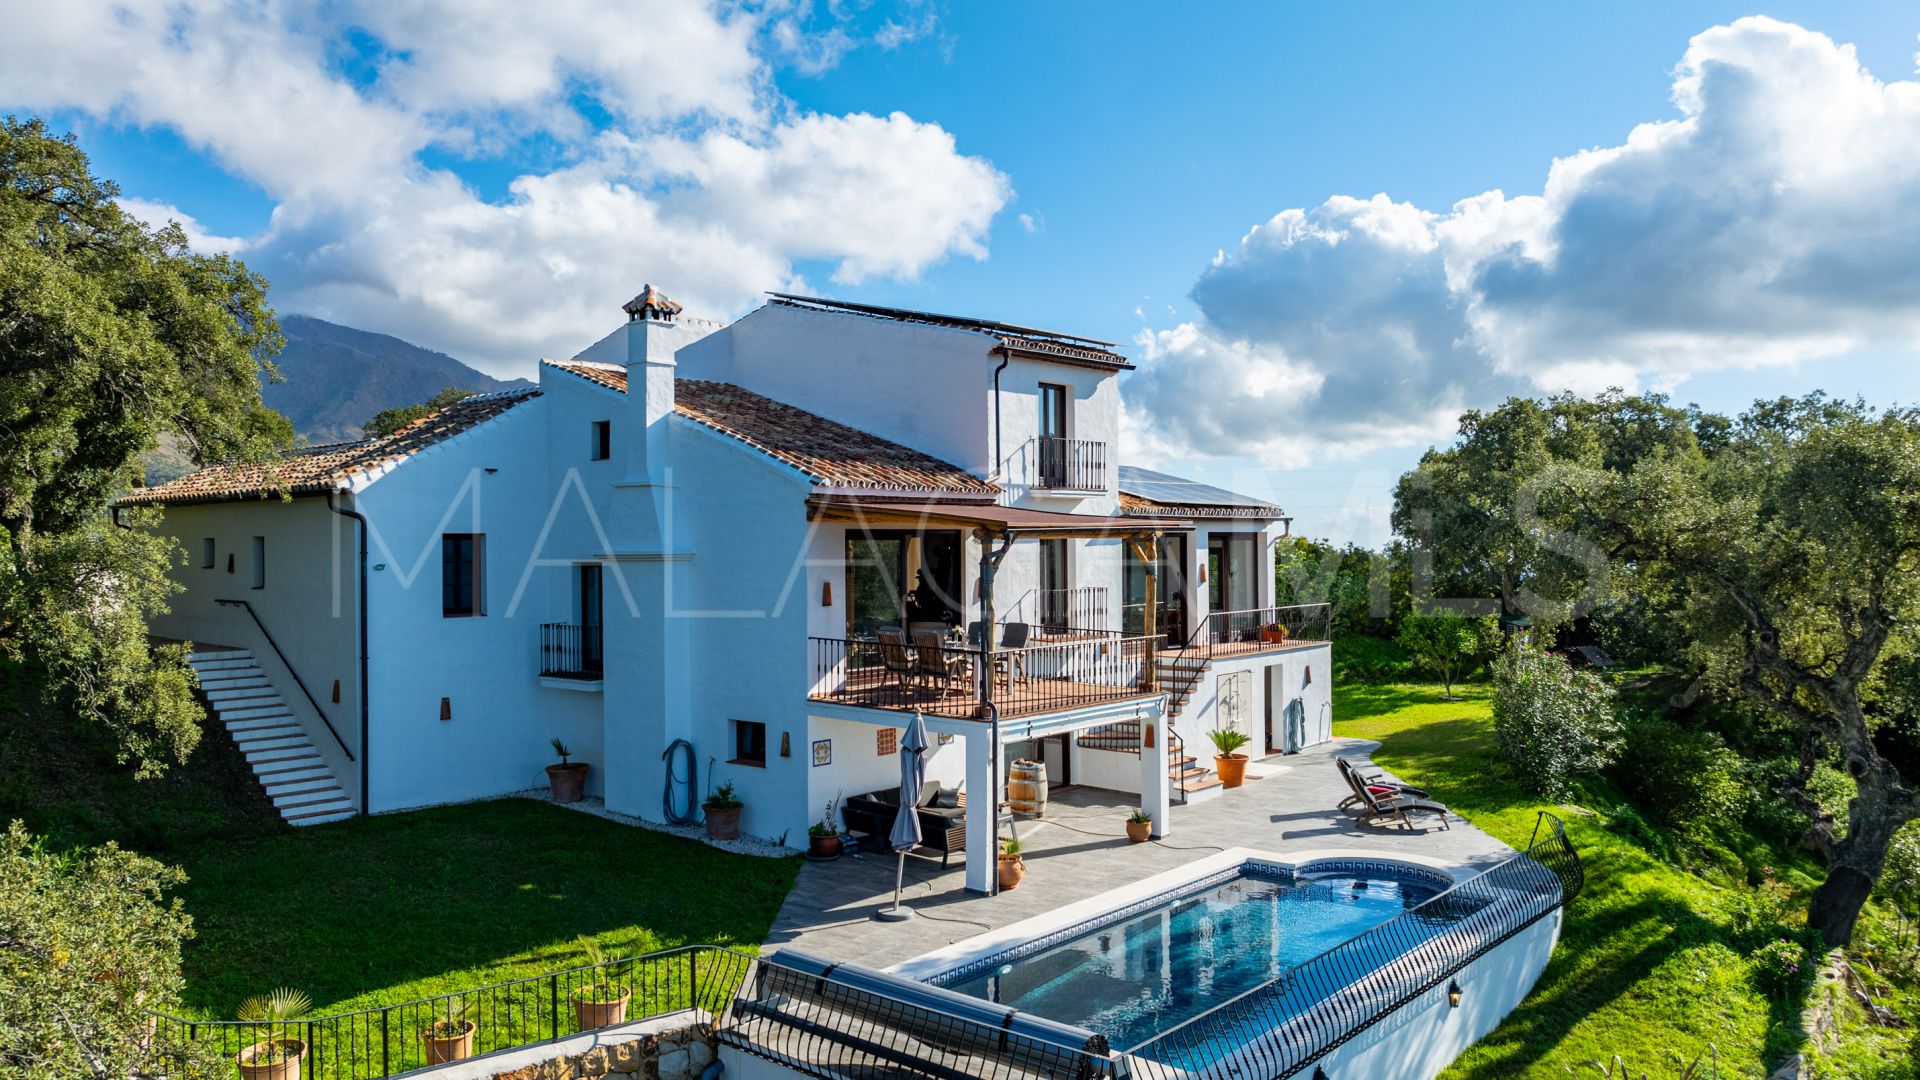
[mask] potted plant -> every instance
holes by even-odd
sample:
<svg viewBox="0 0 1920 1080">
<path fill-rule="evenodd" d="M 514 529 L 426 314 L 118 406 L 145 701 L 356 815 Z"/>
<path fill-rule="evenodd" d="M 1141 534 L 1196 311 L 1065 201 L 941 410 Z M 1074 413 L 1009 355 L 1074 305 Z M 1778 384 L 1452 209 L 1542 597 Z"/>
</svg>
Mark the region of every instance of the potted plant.
<svg viewBox="0 0 1920 1080">
<path fill-rule="evenodd" d="M 1224 788 L 1236 788 L 1242 785 L 1245 778 L 1248 755 L 1238 752 L 1251 741 L 1246 734 L 1231 728 L 1210 730 L 1207 735 L 1216 748 L 1215 766 Z"/>
<path fill-rule="evenodd" d="M 236 1015 L 240 1021 L 267 1025 L 268 1038 L 241 1049 L 236 1056 L 236 1064 L 243 1080 L 299 1080 L 302 1060 L 308 1049 L 304 1041 L 283 1035 L 274 1037 L 272 1025 L 289 1023 L 302 1019 L 311 1009 L 311 1001 L 304 993 L 290 988 L 281 988 L 267 995 L 250 998 L 241 1005 Z"/>
<path fill-rule="evenodd" d="M 1135 808 L 1125 822 L 1126 834 L 1130 842 L 1135 844 L 1146 842 L 1151 837 L 1152 817 L 1143 809 Z"/>
<path fill-rule="evenodd" d="M 1261 626 L 1260 636 L 1262 643 L 1273 644 L 1284 644 L 1288 638 L 1288 631 L 1285 625 L 1278 622 Z"/>
<path fill-rule="evenodd" d="M 582 800 L 584 793 L 584 784 L 589 766 L 585 763 L 570 763 L 571 749 L 557 736 L 550 741 L 552 748 L 561 759 L 559 764 L 547 766 L 545 770 L 549 779 L 551 796 L 555 803 L 574 803 Z"/>
<path fill-rule="evenodd" d="M 599 941 L 583 934 L 577 940 L 587 960 L 589 981 L 574 990 L 572 996 L 578 1029 L 585 1031 L 624 1023 L 632 991 L 608 980 L 604 969 L 608 959 Z"/>
<path fill-rule="evenodd" d="M 1023 848 L 1018 838 L 1010 838 L 1002 842 L 1002 850 L 998 856 L 997 869 L 999 886 L 1002 891 L 1014 889 L 1020 884 L 1024 877 L 1025 872 L 1022 854 Z"/>
<path fill-rule="evenodd" d="M 717 840 L 736 840 L 740 834 L 740 820 L 744 803 L 737 797 L 732 781 L 727 781 L 712 791 L 703 803 L 706 828 L 709 838 Z"/>
<path fill-rule="evenodd" d="M 824 818 L 808 827 L 809 843 L 808 857 L 822 862 L 838 858 L 842 849 L 842 840 L 834 821 L 836 800 L 830 799 L 826 805 Z"/>
<path fill-rule="evenodd" d="M 460 1061 L 472 1056 L 477 1028 L 475 1022 L 465 1019 L 468 1004 L 462 999 L 450 997 L 442 1000 L 436 1018 L 421 1031 L 426 1055 L 426 1063 L 432 1065 Z"/>
</svg>

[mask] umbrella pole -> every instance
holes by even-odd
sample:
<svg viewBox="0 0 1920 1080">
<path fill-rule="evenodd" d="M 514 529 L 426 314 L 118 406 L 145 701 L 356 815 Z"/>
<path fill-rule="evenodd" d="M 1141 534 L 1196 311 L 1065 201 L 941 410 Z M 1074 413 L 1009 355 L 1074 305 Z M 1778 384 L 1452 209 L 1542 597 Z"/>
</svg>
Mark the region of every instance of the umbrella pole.
<svg viewBox="0 0 1920 1080">
<path fill-rule="evenodd" d="M 903 888 L 905 851 L 897 853 L 897 862 L 896 885 L 892 907 L 883 909 L 875 913 L 876 918 L 886 921 L 906 921 L 914 916 L 914 910 L 901 907 L 900 902 L 901 893 Z"/>
</svg>

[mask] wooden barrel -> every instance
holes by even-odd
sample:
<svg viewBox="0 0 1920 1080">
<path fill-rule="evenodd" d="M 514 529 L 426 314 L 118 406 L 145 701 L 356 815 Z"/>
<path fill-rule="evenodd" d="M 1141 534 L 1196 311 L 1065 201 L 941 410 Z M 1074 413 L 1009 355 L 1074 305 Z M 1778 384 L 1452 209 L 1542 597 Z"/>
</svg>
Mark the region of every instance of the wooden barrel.
<svg viewBox="0 0 1920 1080">
<path fill-rule="evenodd" d="M 1044 761 L 1017 759 L 1011 762 L 1007 790 L 1007 797 L 1010 808 L 1015 812 L 1040 817 L 1045 817 L 1048 785 Z"/>
</svg>

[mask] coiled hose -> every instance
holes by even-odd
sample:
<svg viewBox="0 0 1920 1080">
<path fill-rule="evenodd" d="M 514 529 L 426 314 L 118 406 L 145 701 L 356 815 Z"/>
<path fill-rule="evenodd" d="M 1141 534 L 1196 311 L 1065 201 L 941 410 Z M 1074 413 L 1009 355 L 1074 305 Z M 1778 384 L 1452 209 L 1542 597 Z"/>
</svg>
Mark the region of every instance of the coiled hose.
<svg viewBox="0 0 1920 1080">
<path fill-rule="evenodd" d="M 662 755 L 666 765 L 666 779 L 663 791 L 663 814 L 668 824 L 689 825 L 695 822 L 695 800 L 697 764 L 692 744 L 684 739 L 676 739 Z M 677 813 L 674 807 L 674 795 L 677 786 L 683 793 L 683 808 Z M 684 755 L 684 771 L 676 769 L 676 755 Z"/>
</svg>

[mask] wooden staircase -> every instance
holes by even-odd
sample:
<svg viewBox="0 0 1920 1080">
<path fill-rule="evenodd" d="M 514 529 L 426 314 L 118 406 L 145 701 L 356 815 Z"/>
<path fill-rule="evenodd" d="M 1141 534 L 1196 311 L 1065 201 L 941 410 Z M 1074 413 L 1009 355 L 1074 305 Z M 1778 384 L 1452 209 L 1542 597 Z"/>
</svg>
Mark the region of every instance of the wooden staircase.
<svg viewBox="0 0 1920 1080">
<path fill-rule="evenodd" d="M 1212 770 L 1186 751 L 1184 740 L 1169 725 L 1167 729 L 1171 742 L 1168 748 L 1168 773 L 1177 793 L 1189 795 L 1221 786 L 1221 782 Z M 1136 720 L 1128 720 L 1089 729 L 1076 735 L 1076 744 L 1083 748 L 1139 755 L 1141 736 L 1140 722 Z"/>
<path fill-rule="evenodd" d="M 215 648 L 190 653 L 189 664 L 199 677 L 201 692 L 212 712 L 232 737 L 283 819 L 299 827 L 352 817 L 357 811 L 297 718 L 248 650 Z"/>
</svg>

